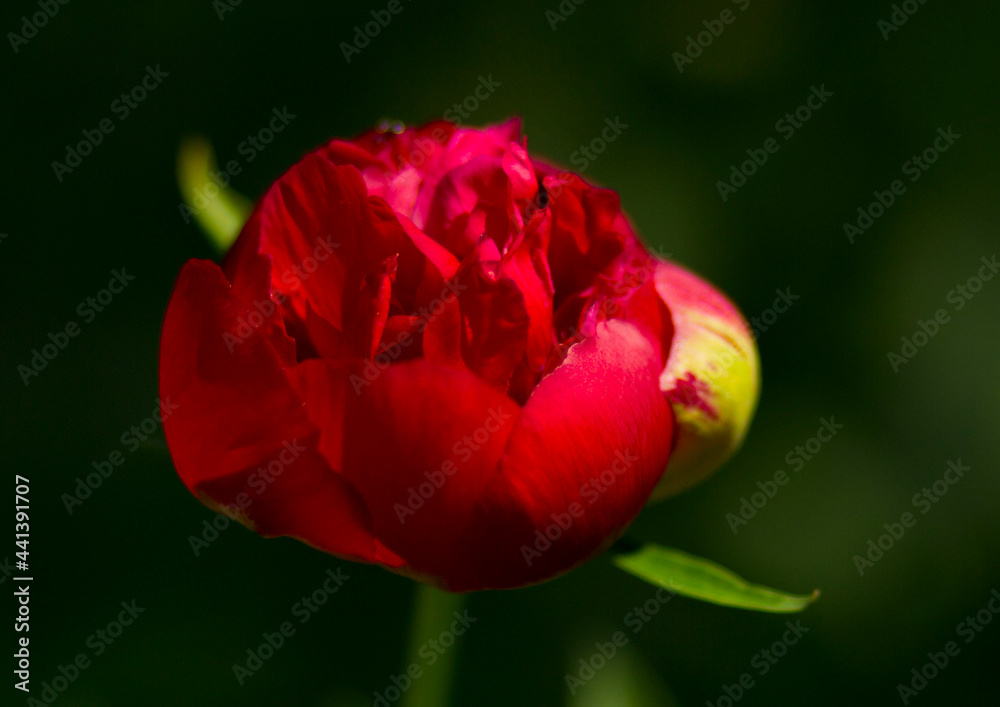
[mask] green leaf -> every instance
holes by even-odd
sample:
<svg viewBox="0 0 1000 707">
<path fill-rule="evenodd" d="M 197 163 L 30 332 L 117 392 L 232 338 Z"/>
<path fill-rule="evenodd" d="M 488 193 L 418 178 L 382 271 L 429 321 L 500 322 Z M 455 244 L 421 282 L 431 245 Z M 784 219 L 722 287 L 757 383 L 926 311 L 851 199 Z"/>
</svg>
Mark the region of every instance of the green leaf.
<svg viewBox="0 0 1000 707">
<path fill-rule="evenodd" d="M 234 242 L 252 209 L 252 202 L 226 185 L 222 186 L 210 176 L 219 172 L 211 142 L 201 137 L 190 137 L 183 140 L 178 151 L 177 178 L 187 211 L 182 211 L 186 222 L 192 215 L 207 235 L 212 244 L 220 254 L 225 253 Z"/>
<path fill-rule="evenodd" d="M 673 549 L 650 544 L 639 545 L 621 541 L 612 548 L 613 562 L 620 568 L 652 584 L 660 586 L 682 595 L 725 606 L 777 613 L 800 612 L 819 597 L 819 589 L 808 595 L 793 595 L 767 587 L 752 584 L 716 563 Z"/>
</svg>

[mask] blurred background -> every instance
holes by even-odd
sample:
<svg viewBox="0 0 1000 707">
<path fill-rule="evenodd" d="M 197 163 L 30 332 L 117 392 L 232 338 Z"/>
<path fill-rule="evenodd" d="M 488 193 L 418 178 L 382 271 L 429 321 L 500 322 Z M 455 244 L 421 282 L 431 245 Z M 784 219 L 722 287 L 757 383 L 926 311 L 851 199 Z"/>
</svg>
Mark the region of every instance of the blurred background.
<svg viewBox="0 0 1000 707">
<path fill-rule="evenodd" d="M 367 705 L 406 668 L 415 584 L 377 569 L 346 563 L 289 540 L 264 541 L 235 524 L 212 535 L 203 524 L 214 518 L 176 478 L 158 423 L 142 425 L 156 405 L 158 332 L 173 281 L 187 258 L 214 256 L 202 232 L 182 217 L 174 168 L 181 138 L 201 133 L 214 143 L 220 162 L 239 161 L 233 188 L 254 198 L 305 152 L 332 136 L 353 136 L 386 117 L 419 124 L 462 105 L 470 125 L 521 116 L 531 149 L 615 189 L 644 238 L 724 288 L 759 326 L 764 385 L 759 410 L 743 450 L 707 483 L 643 512 L 629 533 L 714 559 L 755 582 L 803 593 L 819 587 L 824 596 L 800 616 L 802 638 L 777 652 L 789 617 L 734 610 L 675 597 L 632 634 L 626 617 L 656 591 L 602 559 L 538 588 L 469 596 L 467 607 L 477 622 L 454 646 L 454 705 L 772 705 L 995 704 L 1000 621 L 988 605 L 1000 588 L 997 463 L 1000 458 L 1000 279 L 985 265 L 998 249 L 998 9 L 991 3 L 737 2 L 434 3 L 401 1 L 402 10 L 347 62 L 342 48 L 385 2 L 267 4 L 231 1 L 51 4 L 14 0 L 1 11 L 2 57 L 0 257 L 3 265 L 2 451 L 11 501 L 15 472 L 31 478 L 32 696 L 83 652 L 91 661 L 55 695 L 59 705 Z M 233 671 L 338 567 L 352 578 L 241 685 Z M 617 630 L 627 631 L 630 643 L 583 687 L 571 691 L 566 681 Z M 19 370 L 71 320 L 81 331 L 34 376 Z M 779 469 L 791 479 L 743 524 L 731 518 Z M 117 451 L 122 463 L 82 500 L 78 482 Z M 99 311 L 87 304 L 122 268 L 135 279 Z M 261 150 L 247 142 L 267 126 L 275 109 L 295 116 Z M 913 677 L 951 640 L 960 650 L 928 681 Z M 880 555 L 870 547 L 908 511 L 916 521 Z M 68 163 L 67 149 L 98 129 L 114 126 L 88 154 Z M 743 181 L 732 173 L 773 139 L 777 149 Z M 896 181 L 906 188 L 887 209 L 868 207 Z M 130 626 L 114 628 L 123 601 L 144 609 Z M 913 336 L 941 308 L 949 316 L 932 337 Z M 809 442 L 830 418 L 843 428 L 827 443 Z M 594 146 L 608 120 L 624 126 L 613 142 Z M 955 483 L 942 482 L 950 461 L 969 467 Z M 9 545 L 0 582 L 7 594 L 15 548 Z M 26 696 L 4 685 L 4 704 L 23 704 Z M 123 100 L 147 76 L 143 100 Z M 773 310 L 780 291 L 793 303 Z"/>
</svg>

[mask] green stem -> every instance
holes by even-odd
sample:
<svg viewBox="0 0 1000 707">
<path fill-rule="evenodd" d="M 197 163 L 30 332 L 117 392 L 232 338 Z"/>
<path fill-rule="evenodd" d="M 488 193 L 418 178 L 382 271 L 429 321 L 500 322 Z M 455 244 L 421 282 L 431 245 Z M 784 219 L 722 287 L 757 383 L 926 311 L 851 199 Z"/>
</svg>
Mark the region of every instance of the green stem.
<svg viewBox="0 0 1000 707">
<path fill-rule="evenodd" d="M 425 656 L 419 654 L 422 647 L 430 640 L 434 640 L 451 625 L 453 612 L 460 611 L 465 603 L 465 595 L 449 593 L 418 583 L 411 627 L 408 665 L 417 665 L 422 672 L 422 676 L 414 680 L 409 690 L 405 692 L 400 703 L 401 707 L 444 707 L 448 705 L 457 645 L 453 646 L 440 655 L 432 666 L 428 666 Z"/>
</svg>

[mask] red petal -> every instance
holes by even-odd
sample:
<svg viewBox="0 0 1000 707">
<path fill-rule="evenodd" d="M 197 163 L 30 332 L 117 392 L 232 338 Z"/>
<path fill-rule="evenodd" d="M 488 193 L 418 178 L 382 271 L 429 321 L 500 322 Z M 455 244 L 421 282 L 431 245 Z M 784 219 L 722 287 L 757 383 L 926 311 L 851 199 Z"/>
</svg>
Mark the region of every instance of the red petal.
<svg viewBox="0 0 1000 707">
<path fill-rule="evenodd" d="M 226 271 L 235 281 L 248 261 L 259 252 L 272 256 L 271 286 L 286 298 L 285 308 L 300 334 L 305 333 L 303 348 L 331 356 L 342 350 L 359 351 L 372 348 L 373 332 L 380 332 L 387 314 L 373 299 L 387 296 L 383 280 L 387 260 L 395 259 L 397 266 L 392 297 L 403 311 L 411 311 L 439 295 L 444 283 L 442 271 L 457 267 L 454 258 L 408 223 L 402 225 L 388 204 L 381 198 L 368 196 L 365 184 L 354 166 L 338 167 L 315 152 L 293 167 L 270 189 L 251 218 L 226 261 Z M 363 312 L 371 321 L 355 321 Z M 330 326 L 316 323 L 317 318 Z"/>
<path fill-rule="evenodd" d="M 672 445 L 673 417 L 658 385 L 659 365 L 653 347 L 634 326 L 616 320 L 598 326 L 596 336 L 573 347 L 563 365 L 541 381 L 522 411 L 496 475 L 476 505 L 475 524 L 469 528 L 458 551 L 451 586 L 455 589 L 499 588 L 540 581 L 579 564 L 606 547 L 621 534 L 643 506 L 666 466 Z M 538 558 L 524 548 L 535 549 L 550 525 L 558 536 Z M 581 509 L 575 518 L 572 509 Z"/>
<path fill-rule="evenodd" d="M 591 187 L 573 174 L 544 177 L 544 185 L 549 199 L 548 210 L 551 214 L 551 240 L 548 257 L 555 289 L 556 309 L 567 297 L 586 289 L 616 259 L 635 238 L 621 212 L 618 195 L 610 190 Z"/>
<path fill-rule="evenodd" d="M 498 248 L 503 248 L 516 229 L 508 210 L 509 178 L 503 169 L 502 158 L 480 155 L 447 173 L 437 185 L 423 228 L 425 232 L 461 259 L 466 257 L 485 235 L 493 240 Z M 416 214 L 415 223 L 421 224 Z"/>
<path fill-rule="evenodd" d="M 414 572 L 447 579 L 455 573 L 453 553 L 475 510 L 473 501 L 481 496 L 484 483 L 492 476 L 519 413 L 517 405 L 466 370 L 440 367 L 423 360 L 405 362 L 380 370 L 365 364 L 312 360 L 299 364 L 289 375 L 305 400 L 305 410 L 322 430 L 319 448 L 332 465 L 339 466 L 364 499 L 371 513 L 376 536 L 403 559 Z"/>
<path fill-rule="evenodd" d="M 276 305 L 268 298 L 269 262 L 263 255 L 245 261 L 240 280 L 231 286 L 218 266 L 206 261 L 190 261 L 182 271 L 168 307 L 162 335 L 160 358 L 160 390 L 163 400 L 178 406 L 164 421 L 165 434 L 179 475 L 190 490 L 215 505 L 240 505 L 239 493 L 247 493 L 251 501 L 244 514 L 262 533 L 297 535 L 329 552 L 368 561 L 398 564 L 398 559 L 381 549 L 371 532 L 367 512 L 353 488 L 315 453 L 316 428 L 303 412 L 301 401 L 288 383 L 283 368 L 294 363 L 290 344 L 282 328 Z M 306 450 L 259 495 L 248 485 L 251 475 L 275 460 L 293 439 L 306 444 Z M 288 512 L 303 503 L 324 511 L 324 516 L 307 519 Z M 262 324 L 253 328 L 251 316 L 261 302 L 271 304 L 272 312 Z M 328 518 L 329 526 L 322 526 L 320 518 Z"/>
<path fill-rule="evenodd" d="M 462 352 L 467 365 L 483 379 L 501 390 L 506 391 L 512 374 L 525 355 L 530 319 L 525 306 L 525 298 L 514 279 L 501 273 L 501 258 L 493 241 L 483 238 L 475 251 L 470 255 L 456 279 L 457 286 L 462 289 L 459 298 L 465 330 Z"/>
<path fill-rule="evenodd" d="M 519 377 L 517 389 L 512 388 L 510 395 L 516 399 L 525 399 L 543 371 L 554 344 L 553 327 L 553 287 L 546 255 L 549 245 L 549 233 L 550 217 L 547 212 L 539 212 L 529 223 L 522 237 L 514 243 L 504 258 L 501 272 L 515 283 L 522 294 L 524 305 L 530 321 L 527 336 L 524 369 Z"/>
</svg>

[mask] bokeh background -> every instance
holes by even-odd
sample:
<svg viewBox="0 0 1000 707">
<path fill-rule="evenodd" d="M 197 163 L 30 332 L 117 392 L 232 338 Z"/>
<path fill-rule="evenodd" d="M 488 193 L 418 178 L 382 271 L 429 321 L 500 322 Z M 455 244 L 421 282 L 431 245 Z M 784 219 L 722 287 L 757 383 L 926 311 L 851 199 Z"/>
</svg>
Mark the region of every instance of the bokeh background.
<svg viewBox="0 0 1000 707">
<path fill-rule="evenodd" d="M 1000 589 L 997 462 L 1000 457 L 1000 277 L 990 281 L 958 312 L 947 296 L 998 251 L 998 9 L 989 2 L 926 2 L 886 40 L 877 22 L 892 17 L 892 3 L 845 2 L 573 3 L 544 3 L 411 2 L 348 64 L 339 46 L 387 3 L 90 2 L 68 3 L 15 52 L 7 35 L 2 54 L 0 257 L 3 263 L 2 449 L 9 502 L 16 472 L 31 478 L 32 660 L 34 695 L 81 651 L 93 661 L 58 697 L 59 705 L 366 705 L 406 666 L 415 584 L 377 569 L 344 563 L 289 540 L 264 541 L 232 525 L 196 557 L 189 541 L 213 515 L 188 494 L 174 472 L 159 429 L 133 453 L 119 439 L 155 407 L 159 327 L 174 278 L 187 258 L 213 256 L 201 231 L 181 219 L 174 166 L 181 137 L 197 132 L 211 138 L 221 160 L 240 159 L 234 188 L 253 198 L 306 151 L 332 136 L 352 136 L 386 117 L 421 123 L 467 99 L 484 76 L 500 84 L 466 121 L 478 125 L 520 114 L 532 150 L 566 165 L 616 117 L 629 127 L 586 168 L 587 177 L 614 188 L 646 239 L 721 285 L 749 316 L 762 316 L 786 287 L 799 298 L 759 336 L 764 385 L 758 413 L 743 451 L 704 485 L 642 513 L 630 534 L 715 559 L 752 580 L 799 592 L 822 588 L 822 599 L 798 617 L 808 632 L 762 677 L 751 661 L 784 634 L 786 617 L 727 609 L 678 598 L 667 604 L 599 675 L 573 696 L 565 681 L 655 590 L 600 560 L 542 587 L 470 596 L 467 607 L 478 621 L 455 647 L 454 705 L 714 705 L 748 671 L 756 681 L 736 702 L 749 705 L 889 705 L 903 702 L 896 688 L 953 639 L 962 649 L 910 704 L 996 704 L 1000 616 L 966 644 L 956 630 Z M 352 579 L 241 687 L 231 670 L 338 566 Z M 16 370 L 93 295 L 123 266 L 136 279 L 26 386 Z M 73 172 L 58 180 L 50 164 L 106 117 L 117 127 Z M 792 479 L 735 535 L 725 518 L 780 468 Z M 896 373 L 886 357 L 941 307 L 952 319 Z M 781 148 L 725 202 L 715 184 L 773 136 Z M 842 227 L 899 178 L 907 192 L 851 244 Z M 66 511 L 63 495 L 115 449 L 126 459 L 83 504 Z M 852 559 L 909 510 L 918 520 L 862 577 Z M 902 167 L 949 126 L 962 137 L 912 184 Z M 170 74 L 124 121 L 110 104 L 141 80 L 149 64 Z M 727 8 L 736 19 L 681 72 L 673 56 Z M 958 459 L 971 469 L 924 515 L 911 500 Z M 99 655 L 87 641 L 133 599 L 146 611 Z M 238 147 L 286 105 L 295 120 L 250 162 Z M 785 458 L 831 416 L 844 428 L 796 472 Z M 775 122 L 804 103 L 815 85 L 833 94 L 787 141 Z M 37 3 L 14 0 L 0 10 L 0 30 L 18 33 Z M 24 704 L 25 696 L 5 684 L 3 704 Z"/>
</svg>

